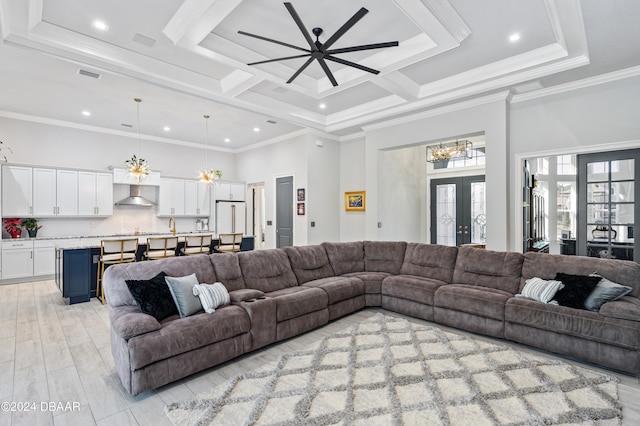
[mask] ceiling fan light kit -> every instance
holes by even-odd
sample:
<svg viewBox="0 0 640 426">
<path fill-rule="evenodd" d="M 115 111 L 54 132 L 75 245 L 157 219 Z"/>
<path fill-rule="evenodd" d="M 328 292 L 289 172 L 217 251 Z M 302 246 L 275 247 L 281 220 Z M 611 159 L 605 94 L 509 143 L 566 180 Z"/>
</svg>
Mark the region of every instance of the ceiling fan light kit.
<svg viewBox="0 0 640 426">
<path fill-rule="evenodd" d="M 323 43 L 318 40 L 323 33 L 323 29 L 318 27 L 313 28 L 311 32 L 316 36 L 315 42 L 291 3 L 285 2 L 284 4 L 309 45 L 309 49 L 243 31 L 238 31 L 239 34 L 281 45 L 306 53 L 290 56 L 249 63 L 250 66 L 279 61 L 309 57 L 306 61 L 302 64 L 286 83 L 291 83 L 316 59 L 333 86 L 338 86 L 336 79 L 326 63 L 327 60 L 358 69 L 377 75 L 380 71 L 335 56 L 333 55 L 357 51 L 377 49 L 398 46 L 398 41 L 378 43 L 334 49 L 329 48 L 369 12 L 364 6 L 359 10 L 331 36 Z"/>
</svg>

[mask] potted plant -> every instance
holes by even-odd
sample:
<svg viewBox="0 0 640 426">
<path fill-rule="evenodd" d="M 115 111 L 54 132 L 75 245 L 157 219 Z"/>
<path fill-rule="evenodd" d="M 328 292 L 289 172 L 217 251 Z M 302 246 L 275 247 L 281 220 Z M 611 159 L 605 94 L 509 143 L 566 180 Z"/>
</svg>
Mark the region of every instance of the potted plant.
<svg viewBox="0 0 640 426">
<path fill-rule="evenodd" d="M 20 238 L 22 232 L 21 225 L 21 220 L 18 218 L 4 218 L 4 227 L 6 231 L 10 234 L 11 238 Z"/>
<path fill-rule="evenodd" d="M 22 227 L 23 227 L 28 230 L 29 237 L 34 238 L 35 238 L 37 234 L 37 230 L 41 228 L 41 224 L 39 227 L 37 219 L 33 218 L 26 218 L 28 219 L 23 219 L 21 222 Z"/>
</svg>

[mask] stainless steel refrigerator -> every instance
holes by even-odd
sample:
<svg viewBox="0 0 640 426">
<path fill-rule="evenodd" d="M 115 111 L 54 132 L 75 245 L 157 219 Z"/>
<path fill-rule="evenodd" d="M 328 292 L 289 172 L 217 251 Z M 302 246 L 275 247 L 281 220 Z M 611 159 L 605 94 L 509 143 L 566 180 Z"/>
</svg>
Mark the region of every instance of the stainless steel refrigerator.
<svg viewBox="0 0 640 426">
<path fill-rule="evenodd" d="M 238 201 L 216 201 L 216 227 L 215 231 L 217 234 L 226 233 L 241 233 L 246 234 L 246 203 Z"/>
</svg>

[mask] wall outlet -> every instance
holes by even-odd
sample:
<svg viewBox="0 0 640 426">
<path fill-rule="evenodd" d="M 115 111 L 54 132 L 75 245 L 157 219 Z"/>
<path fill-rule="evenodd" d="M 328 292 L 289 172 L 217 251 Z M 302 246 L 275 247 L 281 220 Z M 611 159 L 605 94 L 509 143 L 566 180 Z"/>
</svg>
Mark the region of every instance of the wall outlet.
<svg viewBox="0 0 640 426">
<path fill-rule="evenodd" d="M 378 222 L 377 225 L 378 228 L 382 228 L 382 222 Z"/>
<path fill-rule="evenodd" d="M 311 221 L 310 224 L 311 227 L 315 227 L 315 223 L 316 225 L 315 221 Z"/>
</svg>

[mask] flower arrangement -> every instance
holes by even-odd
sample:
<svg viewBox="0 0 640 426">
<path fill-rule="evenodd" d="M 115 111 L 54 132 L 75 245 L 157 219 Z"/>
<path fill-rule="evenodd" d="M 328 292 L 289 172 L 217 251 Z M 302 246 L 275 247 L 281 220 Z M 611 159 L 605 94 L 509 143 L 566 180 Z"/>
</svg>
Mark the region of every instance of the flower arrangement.
<svg viewBox="0 0 640 426">
<path fill-rule="evenodd" d="M 21 220 L 18 218 L 4 218 L 4 227 L 6 231 L 10 234 L 12 238 L 20 238 L 22 230 L 21 227 Z"/>
</svg>

